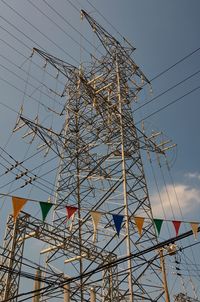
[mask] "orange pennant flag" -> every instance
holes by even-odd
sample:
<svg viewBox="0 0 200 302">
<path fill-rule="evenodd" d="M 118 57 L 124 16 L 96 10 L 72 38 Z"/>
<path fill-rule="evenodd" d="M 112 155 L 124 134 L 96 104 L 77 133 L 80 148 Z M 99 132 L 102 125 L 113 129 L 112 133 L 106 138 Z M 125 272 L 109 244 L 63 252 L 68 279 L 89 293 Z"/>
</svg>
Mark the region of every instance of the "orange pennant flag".
<svg viewBox="0 0 200 302">
<path fill-rule="evenodd" d="M 198 226 L 200 225 L 197 223 L 190 223 L 194 236 L 195 240 L 197 240 Z"/>
<path fill-rule="evenodd" d="M 142 230 L 144 222 L 144 218 L 142 217 L 134 217 L 134 220 L 137 226 L 139 235 L 141 236 L 142 234 Z"/>
<path fill-rule="evenodd" d="M 27 199 L 25 199 L 18 197 L 12 197 L 13 213 L 13 218 L 15 222 L 21 210 L 26 203 L 27 201 Z"/>
<path fill-rule="evenodd" d="M 99 222 L 102 215 L 100 212 L 95 211 L 91 211 L 90 213 L 93 221 L 94 232 L 93 241 L 97 240 L 96 239 L 96 237 L 97 227 Z"/>
</svg>

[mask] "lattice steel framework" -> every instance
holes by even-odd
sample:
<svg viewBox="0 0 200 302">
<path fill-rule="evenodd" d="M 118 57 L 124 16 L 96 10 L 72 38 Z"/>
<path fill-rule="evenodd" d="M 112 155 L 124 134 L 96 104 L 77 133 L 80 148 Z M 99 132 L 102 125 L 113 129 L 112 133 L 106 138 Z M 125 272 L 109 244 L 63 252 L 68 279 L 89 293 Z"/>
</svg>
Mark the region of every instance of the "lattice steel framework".
<svg viewBox="0 0 200 302">
<path fill-rule="evenodd" d="M 156 260 L 155 253 L 129 260 L 122 266 L 106 267 L 102 273 L 84 275 L 102 265 L 108 264 L 124 254 L 129 255 L 153 245 L 157 242 L 155 230 L 152 221 L 152 214 L 141 156 L 141 150 L 146 150 L 163 154 L 162 150 L 151 139 L 146 137 L 135 125 L 132 113 L 132 104 L 142 88 L 143 83 L 149 83 L 147 78 L 133 60 L 131 56 L 134 48 L 128 44 L 124 47 L 92 18 L 82 10 L 82 14 L 89 22 L 105 49 L 105 55 L 98 59 L 94 57 L 88 66 L 75 67 L 43 51 L 37 49 L 33 50 L 67 79 L 62 96 L 66 99 L 60 118 L 64 118 L 64 124 L 59 132 L 41 125 L 36 121 L 32 121 L 21 115 L 21 121 L 29 127 L 33 133 L 43 141 L 51 151 L 55 153 L 60 159 L 60 166 L 58 176 L 56 205 L 52 224 L 50 228 L 51 236 L 46 240 L 45 229 L 41 229 L 36 237 L 48 243 L 46 262 L 51 270 L 57 273 L 58 269 L 70 277 L 80 275 L 80 282 L 73 282 L 70 286 L 71 299 L 75 301 L 89 301 L 90 287 L 94 287 L 97 301 L 111 302 L 124 301 L 157 301 L 163 297 L 163 288 L 160 273 L 160 264 Z M 90 211 L 98 211 L 103 213 L 100 222 L 96 241 L 93 237 L 93 225 Z M 78 210 L 72 224 L 66 227 L 66 206 L 76 206 Z M 119 238 L 116 233 L 112 214 L 123 214 L 124 218 L 121 232 Z M 141 238 L 138 234 L 134 219 L 135 216 L 146 217 Z M 53 299 L 55 293 L 49 292 L 44 294 L 44 298 Z"/>
<path fill-rule="evenodd" d="M 23 257 L 24 244 L 24 240 L 19 240 L 20 238 L 23 239 L 26 233 L 27 219 L 28 216 L 25 213 L 23 221 L 19 220 L 15 223 L 14 223 L 12 215 L 8 217 L 5 237 L 4 238 L 4 250 L 1 257 L 1 261 L 0 268 L 1 266 L 0 283 L 0 301 L 3 301 L 9 299 L 18 294 L 19 286 L 20 275 Z M 17 299 L 13 299 L 10 301 L 17 301 Z"/>
</svg>

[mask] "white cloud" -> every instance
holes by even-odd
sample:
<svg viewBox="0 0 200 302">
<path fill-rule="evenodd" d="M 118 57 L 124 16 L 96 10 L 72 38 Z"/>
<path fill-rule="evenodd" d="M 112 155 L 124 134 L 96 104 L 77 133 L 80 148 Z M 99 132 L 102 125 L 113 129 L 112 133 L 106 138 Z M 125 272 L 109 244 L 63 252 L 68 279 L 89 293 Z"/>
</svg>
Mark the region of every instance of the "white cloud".
<svg viewBox="0 0 200 302">
<path fill-rule="evenodd" d="M 167 185 L 166 188 L 167 189 L 163 188 L 160 190 L 160 198 L 159 195 L 154 193 L 151 197 L 151 201 L 153 213 L 155 217 L 159 217 L 164 218 L 164 215 L 160 199 L 161 196 L 163 207 L 165 211 L 166 217 L 167 218 L 171 219 L 173 217 L 172 213 L 172 209 L 173 211 L 176 219 L 177 218 L 181 216 L 180 209 L 181 208 L 183 215 L 192 214 L 189 216 L 193 217 L 196 212 L 199 212 L 200 208 L 200 189 L 197 189 L 188 185 L 182 184 L 175 184 L 174 188 L 172 185 Z M 180 208 L 179 207 L 180 204 Z"/>
<path fill-rule="evenodd" d="M 200 174 L 197 172 L 188 172 L 190 173 L 186 173 L 185 176 L 186 177 L 190 179 L 195 179 L 200 180 Z"/>
</svg>

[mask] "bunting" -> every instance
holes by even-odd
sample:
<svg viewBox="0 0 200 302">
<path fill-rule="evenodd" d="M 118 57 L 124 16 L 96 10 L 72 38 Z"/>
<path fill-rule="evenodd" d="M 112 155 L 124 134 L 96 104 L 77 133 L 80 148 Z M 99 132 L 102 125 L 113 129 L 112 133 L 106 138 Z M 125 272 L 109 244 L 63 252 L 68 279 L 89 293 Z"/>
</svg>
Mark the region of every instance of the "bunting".
<svg viewBox="0 0 200 302">
<path fill-rule="evenodd" d="M 13 218 L 16 223 L 16 220 L 20 212 L 25 204 L 26 204 L 27 200 L 27 199 L 20 198 L 18 197 L 14 197 L 13 195 L 12 199 L 13 213 Z"/>
<path fill-rule="evenodd" d="M 159 236 L 161 229 L 163 221 L 162 219 L 153 219 L 155 225 L 158 235 Z"/>
<path fill-rule="evenodd" d="M 96 240 L 96 236 L 98 224 L 101 218 L 102 214 L 102 213 L 95 211 L 91 211 L 90 213 L 92 218 L 94 230 L 93 241 L 94 243 Z"/>
<path fill-rule="evenodd" d="M 195 240 L 197 240 L 198 226 L 200 225 L 197 223 L 190 223 L 194 236 Z"/>
<path fill-rule="evenodd" d="M 138 232 L 141 237 L 142 234 L 142 230 L 144 222 L 144 218 L 142 217 L 134 217 L 134 220 L 138 229 Z"/>
<path fill-rule="evenodd" d="M 52 204 L 48 202 L 40 202 L 40 206 L 42 213 L 42 219 L 44 222 L 50 210 L 53 205 L 54 204 Z"/>
<path fill-rule="evenodd" d="M 181 224 L 181 221 L 172 221 L 173 224 L 176 232 L 176 236 L 178 236 L 179 229 Z"/>
<path fill-rule="evenodd" d="M 76 207 L 70 206 L 66 206 L 67 214 L 67 218 L 70 219 L 72 215 L 73 216 L 74 215 L 78 208 Z"/>
<path fill-rule="evenodd" d="M 164 220 L 173 224 L 175 230 L 176 236 L 178 236 L 181 223 L 189 223 L 191 227 L 195 240 L 197 239 L 198 230 L 200 222 L 191 222 L 175 220 L 168 220 L 155 218 L 151 221 L 154 223 L 158 236 L 160 235 L 161 230 Z M 20 212 L 28 200 L 24 198 L 13 196 L 12 195 L 13 218 L 15 222 Z M 109 213 L 104 213 L 96 211 L 90 211 L 90 213 L 93 223 L 94 232 L 93 236 L 93 240 L 95 243 L 97 233 L 98 225 L 100 221 L 102 215 Z M 50 210 L 54 204 L 50 202 L 50 197 L 47 202 L 31 200 L 40 204 L 41 211 L 42 217 L 43 222 L 44 222 Z M 119 237 L 122 226 L 122 224 L 124 217 L 124 215 L 115 214 L 111 214 L 113 218 L 116 231 Z M 145 220 L 150 218 L 141 217 L 137 216 L 138 217 L 133 217 L 138 230 L 139 235 L 142 236 L 143 225 Z M 78 208 L 74 206 L 66 206 L 67 215 L 67 219 L 69 219 L 74 215 Z M 73 219 L 71 222 L 71 226 L 72 228 Z"/>
<path fill-rule="evenodd" d="M 119 237 L 120 232 L 122 224 L 123 219 L 124 217 L 123 215 L 119 215 L 113 214 L 113 216 L 112 214 L 115 226 L 118 236 Z"/>
</svg>

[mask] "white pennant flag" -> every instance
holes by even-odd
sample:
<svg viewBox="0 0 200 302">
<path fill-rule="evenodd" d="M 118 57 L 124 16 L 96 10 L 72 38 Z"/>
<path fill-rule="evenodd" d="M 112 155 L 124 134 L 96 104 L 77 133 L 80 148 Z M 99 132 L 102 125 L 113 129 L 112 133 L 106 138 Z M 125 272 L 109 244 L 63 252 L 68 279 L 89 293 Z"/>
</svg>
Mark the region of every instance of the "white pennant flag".
<svg viewBox="0 0 200 302">
<path fill-rule="evenodd" d="M 102 213 L 94 211 L 91 211 L 90 213 L 93 221 L 94 233 L 93 237 L 93 241 L 94 243 L 96 239 L 97 227 L 101 217 Z"/>
</svg>

